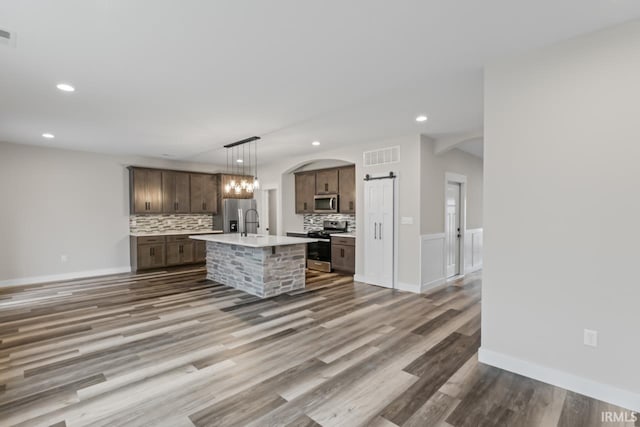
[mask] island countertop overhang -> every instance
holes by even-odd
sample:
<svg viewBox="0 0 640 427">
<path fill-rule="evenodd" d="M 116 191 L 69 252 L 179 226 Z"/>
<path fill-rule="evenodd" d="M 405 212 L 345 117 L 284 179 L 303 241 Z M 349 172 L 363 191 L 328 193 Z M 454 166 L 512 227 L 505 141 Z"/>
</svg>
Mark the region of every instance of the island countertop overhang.
<svg viewBox="0 0 640 427">
<path fill-rule="evenodd" d="M 188 237 L 194 240 L 200 240 L 209 242 L 213 242 L 231 245 L 235 245 L 255 248 L 259 248 L 305 244 L 318 241 L 319 239 L 282 236 L 263 235 L 251 234 L 247 236 L 242 236 L 238 233 L 228 233 L 230 234 L 210 235 L 192 235 Z"/>
</svg>

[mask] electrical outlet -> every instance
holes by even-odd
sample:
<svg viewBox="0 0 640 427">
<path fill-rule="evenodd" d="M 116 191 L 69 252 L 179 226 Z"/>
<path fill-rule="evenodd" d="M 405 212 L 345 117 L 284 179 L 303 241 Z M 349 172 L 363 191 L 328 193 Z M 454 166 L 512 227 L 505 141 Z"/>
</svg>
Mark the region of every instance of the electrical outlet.
<svg viewBox="0 0 640 427">
<path fill-rule="evenodd" d="M 202 225 L 203 222 L 202 219 L 198 219 L 198 225 Z"/>
<path fill-rule="evenodd" d="M 411 225 L 415 222 L 414 221 L 413 217 L 401 217 L 401 219 L 400 223 L 403 225 Z"/>
<path fill-rule="evenodd" d="M 61 263 L 66 263 L 68 260 L 68 255 L 64 254 L 60 256 Z"/>
<path fill-rule="evenodd" d="M 597 347 L 598 345 L 598 332 L 594 330 L 584 329 L 584 345 L 593 347 Z"/>
</svg>

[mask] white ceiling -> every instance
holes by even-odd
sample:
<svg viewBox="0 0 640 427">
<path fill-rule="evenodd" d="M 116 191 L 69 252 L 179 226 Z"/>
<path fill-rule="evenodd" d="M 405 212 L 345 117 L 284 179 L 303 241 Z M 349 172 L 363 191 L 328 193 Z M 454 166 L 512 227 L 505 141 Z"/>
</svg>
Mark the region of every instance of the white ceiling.
<svg viewBox="0 0 640 427">
<path fill-rule="evenodd" d="M 164 0 L 0 0 L 0 28 L 17 32 L 17 47 L 0 46 L 0 141 L 53 146 L 109 153 L 161 156 L 166 153 L 179 159 L 224 163 L 223 144 L 254 135 L 264 136 L 259 148 L 262 163 L 286 154 L 297 155 L 325 148 L 414 133 L 425 133 L 437 138 L 449 134 L 476 131 L 482 127 L 482 67 L 488 60 L 521 50 L 533 48 L 640 17 L 640 0 L 541 0 L 524 2 L 509 0 L 461 1 L 441 0 L 328 0 L 315 2 L 300 0 L 194 0 L 186 1 Z M 54 88 L 58 82 L 69 82 L 78 88 L 74 94 L 63 94 Z M 421 112 L 430 118 L 422 125 L 413 120 Z M 56 139 L 47 142 L 40 136 L 44 132 L 55 133 Z M 322 142 L 319 148 L 309 145 L 314 139 Z"/>
</svg>

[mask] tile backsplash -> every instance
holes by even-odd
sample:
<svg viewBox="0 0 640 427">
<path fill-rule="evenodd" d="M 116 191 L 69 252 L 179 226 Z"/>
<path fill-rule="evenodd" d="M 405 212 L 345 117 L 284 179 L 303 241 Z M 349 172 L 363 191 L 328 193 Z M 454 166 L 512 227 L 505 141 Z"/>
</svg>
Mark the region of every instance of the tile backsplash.
<svg viewBox="0 0 640 427">
<path fill-rule="evenodd" d="M 355 215 L 345 214 L 304 214 L 303 219 L 303 226 L 305 231 L 323 229 L 323 221 L 348 221 L 348 232 L 356 232 L 356 219 Z"/>
<path fill-rule="evenodd" d="M 167 231 L 204 231 L 213 229 L 213 216 L 209 214 L 162 214 L 150 215 L 147 214 L 143 215 L 130 215 L 129 219 L 130 233 L 139 233 Z"/>
</svg>

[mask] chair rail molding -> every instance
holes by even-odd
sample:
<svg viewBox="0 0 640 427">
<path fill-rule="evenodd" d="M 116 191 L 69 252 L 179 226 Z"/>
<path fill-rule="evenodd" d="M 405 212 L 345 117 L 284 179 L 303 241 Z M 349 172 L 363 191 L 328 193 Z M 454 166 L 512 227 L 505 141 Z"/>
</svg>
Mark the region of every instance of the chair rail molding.
<svg viewBox="0 0 640 427">
<path fill-rule="evenodd" d="M 447 280 L 445 266 L 445 262 L 446 238 L 445 233 L 434 233 L 420 236 L 420 284 L 421 292 L 425 292 L 441 285 L 445 284 Z M 480 270 L 482 268 L 483 234 L 483 228 L 465 230 L 464 249 L 464 265 L 462 266 L 461 277 L 465 274 Z"/>
<path fill-rule="evenodd" d="M 421 235 L 420 248 L 420 281 L 421 293 L 425 291 L 444 284 L 446 281 L 444 265 L 445 255 L 445 233 L 436 233 L 436 234 Z"/>
<path fill-rule="evenodd" d="M 465 254 L 464 259 L 465 263 L 464 268 L 464 274 L 473 272 L 482 269 L 483 259 L 482 253 L 483 249 L 483 228 L 477 228 L 475 229 L 466 229 L 465 244 L 464 250 Z"/>
</svg>

